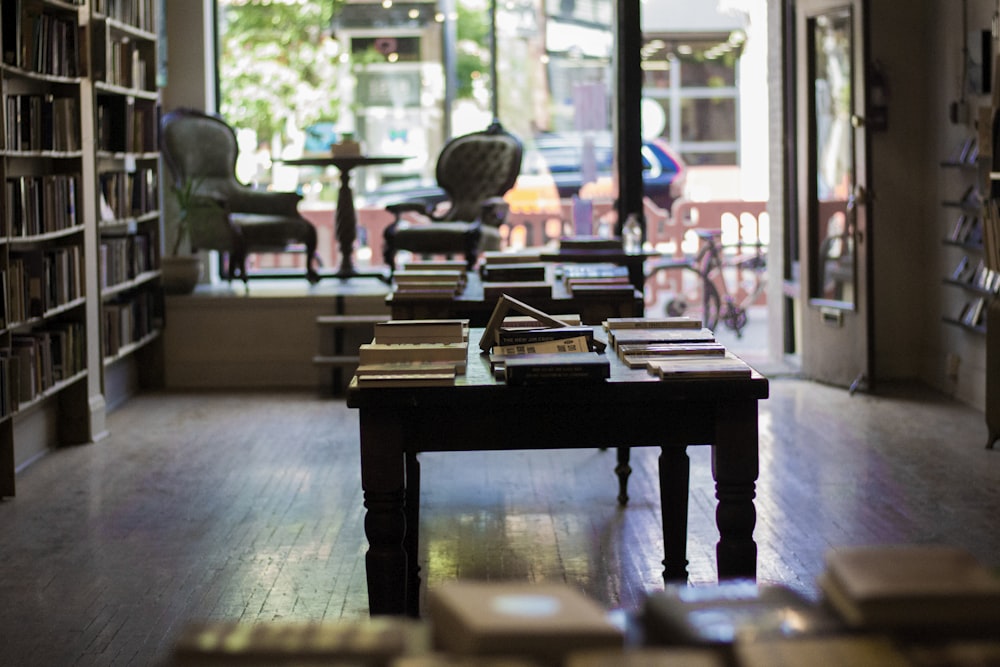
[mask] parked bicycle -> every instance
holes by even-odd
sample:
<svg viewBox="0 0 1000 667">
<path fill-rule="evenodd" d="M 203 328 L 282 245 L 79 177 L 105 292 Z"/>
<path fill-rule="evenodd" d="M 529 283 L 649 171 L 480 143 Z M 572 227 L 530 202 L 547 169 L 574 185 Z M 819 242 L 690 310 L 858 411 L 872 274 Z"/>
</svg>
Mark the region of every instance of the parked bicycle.
<svg viewBox="0 0 1000 667">
<path fill-rule="evenodd" d="M 647 279 L 659 271 L 693 272 L 697 278 L 685 281 L 683 275 L 678 276 L 678 289 L 668 300 L 665 307 L 667 315 L 700 318 L 705 327 L 715 330 L 720 321 L 740 338 L 748 318 L 748 309 L 763 293 L 766 286 L 767 246 L 758 242 L 725 245 L 721 243 L 722 230 L 695 230 L 700 242 L 697 252 L 692 259 L 666 260 L 653 263 L 650 267 Z M 730 290 L 730 282 L 736 285 Z"/>
</svg>

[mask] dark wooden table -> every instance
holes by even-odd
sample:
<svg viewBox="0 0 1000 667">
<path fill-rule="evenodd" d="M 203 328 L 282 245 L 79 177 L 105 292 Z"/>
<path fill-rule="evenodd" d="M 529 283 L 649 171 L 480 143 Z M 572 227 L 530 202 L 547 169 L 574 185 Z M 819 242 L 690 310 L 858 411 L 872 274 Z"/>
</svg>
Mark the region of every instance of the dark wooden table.
<svg viewBox="0 0 1000 667">
<path fill-rule="evenodd" d="M 379 277 L 385 277 L 384 273 L 362 274 L 355 269 L 353 263 L 353 248 L 357 235 L 357 219 L 353 199 L 353 193 L 350 183 L 350 173 L 355 167 L 395 164 L 399 164 L 408 158 L 401 156 L 370 156 L 366 155 L 344 156 L 335 156 L 331 154 L 281 160 L 285 164 L 300 166 L 326 167 L 333 166 L 338 169 L 341 181 L 335 213 L 335 234 L 341 254 L 341 264 L 335 276 L 342 279 L 372 275 Z"/>
<path fill-rule="evenodd" d="M 768 380 L 755 373 L 749 378 L 659 381 L 644 370 L 630 370 L 611 356 L 611 377 L 605 383 L 510 387 L 493 379 L 488 357 L 479 354 L 480 329 L 471 330 L 467 373 L 449 387 L 359 389 L 354 381 L 347 391 L 347 406 L 359 409 L 362 485 L 366 510 L 365 531 L 369 544 L 366 560 L 370 614 L 419 614 L 418 542 L 421 452 L 597 448 L 615 446 L 619 452 L 619 483 L 627 479 L 629 447 L 660 446 L 659 473 L 665 555 L 663 563 L 665 581 L 687 580 L 686 558 L 689 466 L 686 446 L 711 445 L 717 507 L 717 563 L 719 578 L 755 578 L 757 548 L 753 538 L 756 515 L 754 502 L 758 465 L 758 401 L 768 397 Z"/>
<path fill-rule="evenodd" d="M 572 295 L 561 281 L 554 279 L 550 272 L 548 280 L 552 285 L 551 296 L 520 296 L 513 290 L 510 295 L 527 304 L 551 315 L 579 314 L 583 323 L 595 325 L 610 317 L 641 317 L 644 312 L 644 301 L 642 292 L 637 290 L 627 293 L 596 295 L 581 297 Z M 386 301 L 393 319 L 415 319 L 468 318 L 471 326 L 485 326 L 497 303 L 497 298 L 486 299 L 481 279 L 477 273 L 470 272 L 464 292 L 452 299 L 429 298 L 393 293 L 388 295 Z"/>
</svg>

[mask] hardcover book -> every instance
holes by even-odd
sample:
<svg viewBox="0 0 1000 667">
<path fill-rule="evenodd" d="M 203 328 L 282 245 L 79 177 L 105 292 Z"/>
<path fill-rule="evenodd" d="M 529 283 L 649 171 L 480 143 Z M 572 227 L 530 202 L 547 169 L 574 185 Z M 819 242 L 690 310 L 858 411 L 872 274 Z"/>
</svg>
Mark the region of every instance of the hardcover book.
<svg viewBox="0 0 1000 667">
<path fill-rule="evenodd" d="M 912 667 L 913 663 L 909 661 L 905 653 L 886 637 L 863 635 L 845 635 L 825 637 L 806 637 L 794 639 L 766 640 L 738 643 L 735 647 L 737 664 L 743 667 Z"/>
<path fill-rule="evenodd" d="M 482 281 L 492 282 L 544 281 L 546 277 L 547 264 L 540 262 L 531 263 L 487 264 L 481 269 Z"/>
<path fill-rule="evenodd" d="M 963 549 L 941 545 L 852 547 L 832 549 L 826 555 L 825 568 L 818 581 L 820 589 L 833 608 L 852 626 L 893 629 L 940 628 L 996 628 L 1000 623 L 1000 576 Z"/>
<path fill-rule="evenodd" d="M 615 651 L 610 649 L 580 651 L 570 654 L 565 661 L 565 667 L 728 667 L 724 657 L 714 650 L 693 648 L 641 647 Z"/>
<path fill-rule="evenodd" d="M 592 352 L 563 352 L 558 353 L 528 354 L 508 357 L 503 360 L 503 372 L 506 383 L 512 386 L 589 382 L 602 382 L 610 376 L 610 365 L 606 356 Z"/>
<path fill-rule="evenodd" d="M 482 283 L 484 297 L 487 301 L 504 295 L 508 295 L 520 298 L 540 297 L 549 298 L 552 293 L 552 285 L 545 281 L 533 281 L 509 282 L 486 282 Z"/>
<path fill-rule="evenodd" d="M 694 357 L 678 357 L 660 358 L 647 361 L 647 369 L 649 373 L 665 380 L 677 379 L 750 377 L 752 372 L 750 367 L 740 359 L 730 356 L 696 356 Z"/>
<path fill-rule="evenodd" d="M 704 326 L 699 319 L 683 316 L 669 316 L 665 317 L 626 317 L 608 318 L 602 323 L 605 329 L 621 330 L 626 329 L 670 329 L 674 328 L 691 329 L 700 329 Z"/>
<path fill-rule="evenodd" d="M 561 662 L 563 657 L 571 651 L 602 648 L 620 648 L 623 644 L 623 632 L 608 619 L 606 613 L 592 600 L 574 589 L 562 584 L 532 583 L 494 583 L 463 581 L 450 581 L 427 591 L 427 607 L 435 648 L 464 655 L 506 655 L 523 656 Z"/>
<path fill-rule="evenodd" d="M 593 351 L 591 347 L 593 341 L 582 336 L 570 337 L 572 338 L 551 340 L 528 343 L 494 346 L 490 358 L 495 362 L 509 356 L 516 355 L 533 355 L 555 353 L 585 353 Z"/>
<path fill-rule="evenodd" d="M 620 346 L 625 345 L 664 343 L 716 342 L 714 335 L 710 329 L 704 328 L 699 329 L 689 328 L 637 328 L 633 329 L 608 329 L 608 336 L 616 351 Z"/>
<path fill-rule="evenodd" d="M 374 341 L 382 344 L 403 343 L 458 343 L 467 341 L 469 319 L 421 319 L 419 320 L 390 320 L 374 324 Z"/>
<path fill-rule="evenodd" d="M 569 327 L 552 327 L 508 330 L 503 328 L 498 331 L 496 343 L 501 346 L 538 343 L 539 342 L 581 337 L 593 341 L 593 328 L 588 326 L 571 326 Z"/>
<path fill-rule="evenodd" d="M 778 584 L 761 584 L 744 580 L 733 580 L 705 586 L 667 586 L 664 590 L 648 594 L 641 611 L 640 620 L 646 645 L 673 646 L 728 647 L 739 638 L 768 639 L 832 633 L 843 630 L 843 625 L 837 617 L 789 587 Z"/>
<path fill-rule="evenodd" d="M 300 665 L 311 664 L 349 664 L 361 667 L 386 665 L 395 657 L 424 653 L 430 644 L 429 630 L 422 624 L 408 619 L 380 617 L 368 620 L 335 622 L 307 622 L 281 621 L 265 623 L 242 623 L 227 621 L 193 623 L 183 629 L 174 644 L 171 664 L 181 666 L 235 664 L 250 666 Z"/>
</svg>

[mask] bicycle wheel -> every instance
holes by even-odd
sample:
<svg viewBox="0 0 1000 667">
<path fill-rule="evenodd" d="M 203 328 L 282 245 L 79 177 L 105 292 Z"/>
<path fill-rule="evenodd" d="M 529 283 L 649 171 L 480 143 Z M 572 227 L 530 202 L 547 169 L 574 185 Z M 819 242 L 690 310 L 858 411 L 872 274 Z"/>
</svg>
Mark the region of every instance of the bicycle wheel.
<svg viewBox="0 0 1000 667">
<path fill-rule="evenodd" d="M 691 294 L 678 294 L 669 299 L 666 304 L 665 309 L 667 315 L 673 317 L 685 316 L 701 320 L 704 327 L 714 330 L 719 320 L 721 300 L 717 289 L 711 281 L 699 280 L 700 287 Z"/>
</svg>

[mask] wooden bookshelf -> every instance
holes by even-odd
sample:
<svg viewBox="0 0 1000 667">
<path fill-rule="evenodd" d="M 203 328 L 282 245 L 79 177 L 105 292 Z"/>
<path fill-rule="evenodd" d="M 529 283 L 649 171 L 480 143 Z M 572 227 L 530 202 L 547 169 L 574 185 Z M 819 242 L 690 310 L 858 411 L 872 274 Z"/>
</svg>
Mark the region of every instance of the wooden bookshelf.
<svg viewBox="0 0 1000 667">
<path fill-rule="evenodd" d="M 14 495 L 16 471 L 58 445 L 96 441 L 104 435 L 106 405 L 122 399 L 108 394 L 124 385 L 109 378 L 119 365 L 132 363 L 155 374 L 157 367 L 138 357 L 159 339 L 163 308 L 159 279 L 160 228 L 156 123 L 159 99 L 155 79 L 157 41 L 155 23 L 157 0 L 4 0 L 0 9 L 0 166 L 2 225 L 0 232 L 0 497 Z"/>
</svg>

